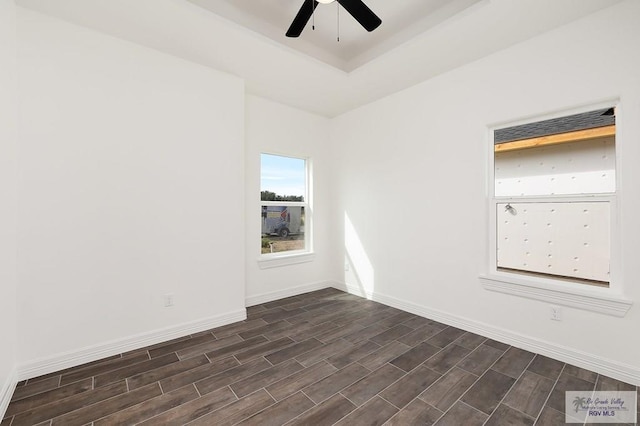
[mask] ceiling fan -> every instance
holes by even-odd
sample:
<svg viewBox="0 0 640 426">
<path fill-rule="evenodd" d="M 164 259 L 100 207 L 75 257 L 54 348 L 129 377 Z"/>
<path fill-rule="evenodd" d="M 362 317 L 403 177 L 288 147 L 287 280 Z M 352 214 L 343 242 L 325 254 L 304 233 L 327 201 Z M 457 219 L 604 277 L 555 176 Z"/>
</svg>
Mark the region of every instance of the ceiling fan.
<svg viewBox="0 0 640 426">
<path fill-rule="evenodd" d="M 382 22 L 380 18 L 360 0 L 304 0 L 304 3 L 298 12 L 286 34 L 287 37 L 299 37 L 307 23 L 313 14 L 315 9 L 319 3 L 328 4 L 336 1 L 356 19 L 366 30 L 370 32 L 377 28 Z"/>
</svg>

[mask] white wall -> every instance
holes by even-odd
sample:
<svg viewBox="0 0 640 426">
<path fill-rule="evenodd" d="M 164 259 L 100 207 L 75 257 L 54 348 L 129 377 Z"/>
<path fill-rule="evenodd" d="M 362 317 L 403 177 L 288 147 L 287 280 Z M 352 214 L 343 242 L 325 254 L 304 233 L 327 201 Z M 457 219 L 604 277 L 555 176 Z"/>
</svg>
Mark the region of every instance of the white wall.
<svg viewBox="0 0 640 426">
<path fill-rule="evenodd" d="M 19 194 L 19 333 L 21 337 L 19 357 L 24 376 L 83 360 L 63 356 L 68 352 L 92 358 L 152 337 L 164 337 L 176 330 L 238 320 L 244 316 L 244 87 L 240 79 L 48 17 L 21 9 L 19 24 L 19 56 L 21 119 L 21 162 Z M 163 308 L 163 294 L 174 293 L 175 307 Z"/>
<path fill-rule="evenodd" d="M 628 1 L 618 5 L 344 115 L 333 121 L 334 155 L 340 201 L 336 205 L 349 219 L 343 249 L 346 244 L 359 277 L 346 273 L 346 282 L 383 297 L 409 303 L 495 330 L 505 330 L 511 335 L 542 342 L 549 347 L 566 347 L 574 354 L 586 354 L 607 363 L 635 368 L 636 381 L 640 381 L 640 342 L 637 338 L 640 318 L 640 288 L 637 284 L 640 268 L 637 261 L 640 226 L 637 214 L 640 209 L 639 175 L 640 147 L 640 48 L 640 2 Z M 618 127 L 619 218 L 622 233 L 622 280 L 626 296 L 636 302 L 624 319 L 565 307 L 563 322 L 549 321 L 549 304 L 484 290 L 477 276 L 486 268 L 488 216 L 487 201 L 488 127 L 620 97 Z"/>
<path fill-rule="evenodd" d="M 0 419 L 15 384 L 16 348 L 17 343 L 16 332 L 16 305 L 17 271 L 16 248 L 17 152 L 16 128 L 17 122 L 15 94 L 16 43 L 15 6 L 12 0 L 0 0 L 0 198 L 0 340 L 2 348 L 0 352 Z"/>
<path fill-rule="evenodd" d="M 341 260 L 332 247 L 337 235 L 335 209 L 332 197 L 333 181 L 333 160 L 329 155 L 329 120 L 325 118 L 255 96 L 246 96 L 246 195 L 246 272 L 247 304 L 251 305 L 326 286 L 327 281 L 339 279 L 337 274 Z M 260 256 L 260 156 L 262 152 L 272 153 L 311 159 L 313 171 L 312 181 L 313 237 L 314 261 L 261 270 L 257 261 Z"/>
</svg>

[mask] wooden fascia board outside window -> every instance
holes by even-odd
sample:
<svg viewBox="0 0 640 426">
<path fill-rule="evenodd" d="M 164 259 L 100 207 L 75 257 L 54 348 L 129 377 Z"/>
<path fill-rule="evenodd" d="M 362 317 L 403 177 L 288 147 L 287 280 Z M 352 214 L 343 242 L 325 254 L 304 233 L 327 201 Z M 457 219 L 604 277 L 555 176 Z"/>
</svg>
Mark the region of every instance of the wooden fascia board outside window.
<svg viewBox="0 0 640 426">
<path fill-rule="evenodd" d="M 606 137 L 616 136 L 616 125 L 607 126 L 594 128 L 557 134 L 526 139 L 496 144 L 494 150 L 496 153 L 540 147 L 588 140 Z"/>
</svg>

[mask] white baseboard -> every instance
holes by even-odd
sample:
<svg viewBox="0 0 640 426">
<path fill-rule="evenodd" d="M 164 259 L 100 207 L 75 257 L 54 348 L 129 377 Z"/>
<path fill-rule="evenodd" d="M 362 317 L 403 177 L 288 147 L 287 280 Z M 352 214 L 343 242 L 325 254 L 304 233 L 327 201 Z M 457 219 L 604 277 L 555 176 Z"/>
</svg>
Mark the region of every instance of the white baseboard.
<svg viewBox="0 0 640 426">
<path fill-rule="evenodd" d="M 17 376 L 17 372 L 14 368 L 5 382 L 1 384 L 0 391 L 0 422 L 4 415 L 8 407 L 16 387 L 18 381 Z"/>
<path fill-rule="evenodd" d="M 245 305 L 248 307 L 257 305 L 288 297 L 294 296 L 334 286 L 334 282 L 323 281 L 308 284 L 289 288 L 283 290 L 246 297 Z"/>
<path fill-rule="evenodd" d="M 454 315 L 374 292 L 370 298 L 377 302 L 440 322 L 445 324 L 471 332 L 526 350 L 540 354 L 560 361 L 593 371 L 640 387 L 640 370 L 636 367 L 611 360 L 528 336 L 466 318 Z M 359 287 L 338 283 L 332 283 L 332 287 L 357 295 L 367 297 Z"/>
<path fill-rule="evenodd" d="M 23 364 L 18 367 L 17 376 L 19 380 L 27 379 L 73 367 L 104 358 L 192 334 L 240 321 L 246 320 L 246 309 L 237 311 L 177 325 L 116 340 L 60 354 Z"/>
</svg>

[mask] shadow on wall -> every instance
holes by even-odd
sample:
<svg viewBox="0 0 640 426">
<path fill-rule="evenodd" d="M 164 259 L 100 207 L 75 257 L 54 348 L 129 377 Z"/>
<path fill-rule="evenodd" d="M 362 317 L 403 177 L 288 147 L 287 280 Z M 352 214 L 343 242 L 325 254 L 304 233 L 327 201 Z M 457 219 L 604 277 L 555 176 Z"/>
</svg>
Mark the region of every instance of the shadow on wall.
<svg viewBox="0 0 640 426">
<path fill-rule="evenodd" d="M 359 237 L 347 213 L 345 211 L 345 222 L 344 226 L 345 234 L 345 272 L 344 281 L 348 287 L 357 287 L 361 295 L 371 300 L 375 289 L 375 272 L 373 266 Z"/>
</svg>

